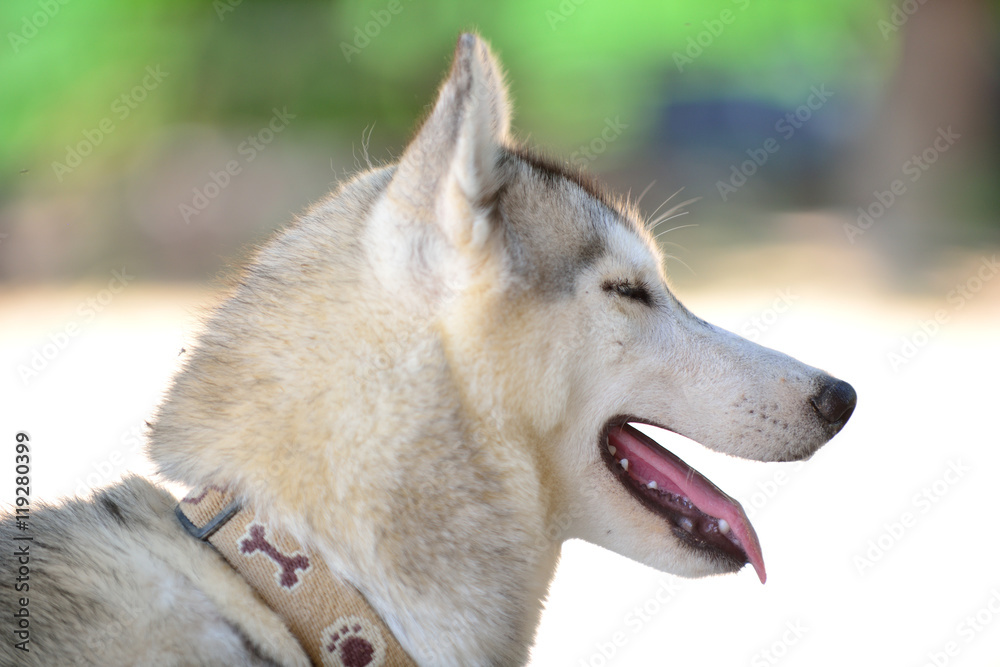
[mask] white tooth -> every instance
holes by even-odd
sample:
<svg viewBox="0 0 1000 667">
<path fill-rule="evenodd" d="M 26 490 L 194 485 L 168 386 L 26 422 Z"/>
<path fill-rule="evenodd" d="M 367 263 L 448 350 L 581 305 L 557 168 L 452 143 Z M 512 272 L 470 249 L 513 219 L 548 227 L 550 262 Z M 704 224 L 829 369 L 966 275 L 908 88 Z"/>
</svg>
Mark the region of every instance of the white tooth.
<svg viewBox="0 0 1000 667">
<path fill-rule="evenodd" d="M 609 445 L 608 446 L 608 452 L 613 456 L 615 455 L 617 450 L 615 446 Z"/>
<path fill-rule="evenodd" d="M 681 527 L 685 530 L 689 532 L 693 531 L 693 523 L 690 519 L 686 517 L 682 517 L 679 523 Z"/>
<path fill-rule="evenodd" d="M 629 464 L 628 459 L 621 459 L 620 462 L 622 468 L 626 471 L 628 470 L 628 466 Z"/>
<path fill-rule="evenodd" d="M 656 481 L 654 480 L 649 482 L 648 481 L 647 488 L 650 489 L 654 489 L 654 490 L 658 489 L 658 485 Z"/>
<path fill-rule="evenodd" d="M 728 534 L 730 531 L 730 527 L 727 521 L 723 519 L 719 519 L 718 525 L 719 531 L 723 534 Z"/>
</svg>

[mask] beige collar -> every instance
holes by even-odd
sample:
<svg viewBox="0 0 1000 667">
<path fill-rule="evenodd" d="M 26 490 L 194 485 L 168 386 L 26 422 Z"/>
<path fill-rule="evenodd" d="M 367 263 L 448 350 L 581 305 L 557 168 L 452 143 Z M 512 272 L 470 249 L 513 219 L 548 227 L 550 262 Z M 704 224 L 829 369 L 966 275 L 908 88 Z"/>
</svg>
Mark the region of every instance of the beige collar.
<svg viewBox="0 0 1000 667">
<path fill-rule="evenodd" d="M 193 491 L 178 504 L 176 513 L 181 523 L 194 537 L 209 542 L 252 586 L 268 606 L 284 620 L 315 665 L 327 667 L 407 667 L 415 665 L 380 617 L 353 586 L 332 576 L 323 559 L 305 550 L 287 534 L 260 521 L 252 510 L 242 507 L 225 489 L 210 485 Z"/>
</svg>

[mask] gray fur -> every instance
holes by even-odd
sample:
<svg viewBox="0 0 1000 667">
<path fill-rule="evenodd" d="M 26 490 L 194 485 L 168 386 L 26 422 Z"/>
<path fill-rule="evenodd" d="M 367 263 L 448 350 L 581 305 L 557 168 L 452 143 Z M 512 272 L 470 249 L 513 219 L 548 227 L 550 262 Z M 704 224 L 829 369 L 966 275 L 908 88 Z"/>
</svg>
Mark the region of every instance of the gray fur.
<svg viewBox="0 0 1000 667">
<path fill-rule="evenodd" d="M 47 505 L 31 508 L 28 532 L 17 531 L 12 516 L 0 520 L 0 562 L 4 641 L 0 645 L 0 665 L 92 665 L 96 667 L 135 665 L 262 665 L 297 664 L 269 659 L 261 636 L 251 637 L 242 618 L 223 611 L 234 602 L 211 598 L 221 590 L 264 617 L 273 616 L 214 550 L 188 537 L 173 515 L 174 497 L 139 477 L 132 477 L 98 492 L 91 499 L 69 499 L 57 506 Z M 31 534 L 29 591 L 15 591 L 13 554 L 14 536 Z M 12 646 L 14 601 L 27 596 L 30 615 L 29 652 L 20 651 Z M 195 584 L 202 579 L 216 582 L 208 591 Z M 205 653 L 194 647 L 209 646 Z M 294 645 L 284 636 L 286 647 Z"/>
</svg>

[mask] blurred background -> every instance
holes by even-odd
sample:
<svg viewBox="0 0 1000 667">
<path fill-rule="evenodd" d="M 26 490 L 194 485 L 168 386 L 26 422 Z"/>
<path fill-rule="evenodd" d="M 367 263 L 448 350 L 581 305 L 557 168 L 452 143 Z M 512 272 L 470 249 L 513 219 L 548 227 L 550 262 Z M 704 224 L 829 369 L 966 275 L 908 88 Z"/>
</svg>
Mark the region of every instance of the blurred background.
<svg viewBox="0 0 1000 667">
<path fill-rule="evenodd" d="M 738 244 L 790 234 L 880 253 L 891 269 L 921 281 L 947 248 L 974 246 L 1000 238 L 996 215 L 998 155 L 997 17 L 994 4 L 970 0 L 907 2 L 769 3 L 735 0 L 696 3 L 500 2 L 469 8 L 466 3 L 390 3 L 268 2 L 89 2 L 84 5 L 38 2 L 6 2 L 0 12 L 7 33 L 2 58 L 0 224 L 0 278 L 10 284 L 81 280 L 129 263 L 139 280 L 200 281 L 216 276 L 220 261 L 284 223 L 358 166 L 364 143 L 373 162 L 393 161 L 433 97 L 460 29 L 477 28 L 492 42 L 509 71 L 518 135 L 601 176 L 610 186 L 636 194 L 655 180 L 647 201 L 656 203 L 683 186 L 683 198 L 702 197 L 696 209 L 699 242 Z M 212 180 L 233 159 L 240 172 L 223 186 Z M 786 214 L 805 210 L 815 214 L 790 226 Z M 849 236 L 842 224 L 858 221 L 870 225 Z M 897 178 L 906 186 L 902 195 L 890 190 Z"/>
<path fill-rule="evenodd" d="M 151 414 L 203 312 L 219 299 L 221 278 L 257 245 L 359 168 L 393 161 L 433 99 L 460 30 L 478 29 L 508 69 L 517 136 L 638 200 L 649 217 L 687 199 L 686 214 L 656 224 L 676 292 L 696 314 L 853 382 L 860 405 L 847 429 L 805 467 L 733 461 L 655 434 L 747 506 L 764 544 L 771 579 L 761 588 L 752 573 L 697 582 L 670 578 L 585 544 L 567 543 L 533 657 L 535 665 L 1000 665 L 1000 577 L 994 566 L 1000 541 L 988 519 L 997 505 L 992 492 L 1000 458 L 994 414 L 1000 374 L 1000 267 L 994 257 L 1000 242 L 1000 59 L 997 3 L 980 0 L 844 0 L 834 3 L 733 0 L 616 3 L 605 0 L 513 1 L 477 4 L 440 1 L 325 2 L 38 0 L 0 4 L 0 381 L 0 440 L 26 430 L 36 443 L 32 493 L 38 499 L 85 492 L 133 470 L 152 473 L 142 453 L 143 421 Z M 2 479 L 13 480 L 12 456 L 0 459 Z M 11 502 L 14 484 L 3 483 L 0 501 Z"/>
</svg>

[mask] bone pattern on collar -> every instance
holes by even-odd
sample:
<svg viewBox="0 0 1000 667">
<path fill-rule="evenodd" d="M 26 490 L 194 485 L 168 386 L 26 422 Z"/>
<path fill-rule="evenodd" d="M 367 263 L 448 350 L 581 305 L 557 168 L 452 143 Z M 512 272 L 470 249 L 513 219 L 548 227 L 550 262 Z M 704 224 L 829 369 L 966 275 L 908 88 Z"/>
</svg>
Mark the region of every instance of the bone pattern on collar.
<svg viewBox="0 0 1000 667">
<path fill-rule="evenodd" d="M 390 630 L 357 589 L 334 576 L 320 557 L 306 551 L 290 536 L 258 519 L 252 510 L 240 506 L 224 488 L 213 484 L 193 490 L 177 504 L 176 516 L 191 535 L 212 545 L 251 586 L 271 609 L 283 619 L 315 665 L 326 667 L 415 667 L 415 663 L 398 642 Z"/>
</svg>

